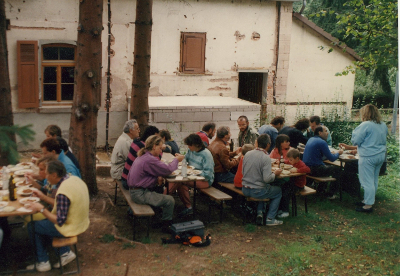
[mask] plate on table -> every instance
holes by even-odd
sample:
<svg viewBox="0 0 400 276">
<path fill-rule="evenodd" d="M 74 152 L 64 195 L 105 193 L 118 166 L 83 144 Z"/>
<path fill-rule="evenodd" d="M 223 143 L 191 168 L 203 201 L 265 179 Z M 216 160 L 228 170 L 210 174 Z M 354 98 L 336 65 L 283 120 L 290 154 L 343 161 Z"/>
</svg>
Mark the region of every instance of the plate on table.
<svg viewBox="0 0 400 276">
<path fill-rule="evenodd" d="M 286 170 L 282 170 L 281 174 L 285 175 L 289 175 L 290 173 L 290 171 Z"/>
<path fill-rule="evenodd" d="M 1 210 L 4 212 L 11 212 L 15 211 L 16 208 L 12 206 L 6 206 Z"/>
<path fill-rule="evenodd" d="M 352 150 L 345 150 L 344 152 L 345 154 L 354 155 L 352 152 L 354 151 Z"/>
<path fill-rule="evenodd" d="M 18 201 L 22 204 L 26 204 L 38 202 L 41 200 L 37 197 L 28 197 L 26 198 L 21 199 Z"/>
<path fill-rule="evenodd" d="M 288 164 L 285 164 L 284 167 L 285 170 L 289 170 L 289 169 L 293 168 L 293 166 Z"/>
<path fill-rule="evenodd" d="M 13 173 L 18 176 L 24 176 L 26 172 L 27 173 L 33 173 L 33 170 L 31 169 L 24 169 L 16 171 Z"/>
<path fill-rule="evenodd" d="M 25 169 L 21 166 L 16 166 L 9 168 L 10 173 L 11 172 L 14 172 L 19 171 Z"/>
<path fill-rule="evenodd" d="M 15 186 L 16 184 L 16 187 L 22 188 L 20 187 L 30 187 L 33 185 L 30 183 L 26 183 L 25 180 L 20 181 L 16 182 Z"/>
<path fill-rule="evenodd" d="M 29 162 L 22 162 L 20 163 L 19 163 L 15 166 L 20 166 L 24 167 L 25 166 L 29 166 L 29 167 L 33 165 L 33 163 Z"/>
<path fill-rule="evenodd" d="M 6 201 L 0 201 L 0 211 L 2 209 L 8 205 L 8 202 Z"/>
<path fill-rule="evenodd" d="M 355 159 L 357 158 L 353 155 L 352 155 L 343 154 L 339 156 L 339 158 L 344 159 Z"/>
<path fill-rule="evenodd" d="M 201 173 L 201 171 L 199 170 L 192 170 L 190 174 L 193 175 L 200 175 Z"/>
<path fill-rule="evenodd" d="M 275 163 L 277 160 L 278 159 L 272 158 L 271 159 L 271 163 Z"/>
<path fill-rule="evenodd" d="M 176 170 L 172 172 L 169 176 L 177 176 L 182 172 L 180 170 Z"/>
<path fill-rule="evenodd" d="M 29 196 L 34 192 L 32 191 L 36 189 L 33 188 L 22 188 L 17 190 L 17 194 L 23 196 Z"/>
</svg>

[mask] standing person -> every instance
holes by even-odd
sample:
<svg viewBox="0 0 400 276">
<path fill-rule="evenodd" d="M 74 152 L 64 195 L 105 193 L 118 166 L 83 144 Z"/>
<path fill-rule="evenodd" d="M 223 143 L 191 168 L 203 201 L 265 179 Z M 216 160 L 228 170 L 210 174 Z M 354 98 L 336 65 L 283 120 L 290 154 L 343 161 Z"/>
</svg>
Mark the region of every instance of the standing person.
<svg viewBox="0 0 400 276">
<path fill-rule="evenodd" d="M 359 157 L 358 166 L 360 183 L 364 189 L 364 200 L 358 203 L 358 206 L 355 211 L 369 213 L 373 211 L 373 205 L 375 202 L 375 197 L 378 186 L 378 179 L 380 168 L 385 160 L 386 146 L 386 139 L 388 132 L 387 126 L 382 120 L 379 111 L 376 106 L 369 104 L 361 108 L 360 113 L 363 122 L 353 131 L 351 141 L 354 146 L 357 146 Z"/>
<path fill-rule="evenodd" d="M 110 174 L 113 179 L 120 180 L 121 178 L 122 172 L 124 168 L 125 162 L 128 156 L 130 147 L 134 139 L 138 138 L 140 133 L 140 129 L 138 125 L 136 120 L 127 120 L 123 128 L 123 133 L 119 137 L 114 146 L 111 157 L 111 165 Z"/>
<path fill-rule="evenodd" d="M 196 180 L 196 188 L 201 189 L 209 188 L 213 184 L 214 178 L 214 163 L 212 155 L 208 149 L 205 146 L 199 135 L 195 134 L 191 134 L 184 139 L 184 143 L 188 146 L 188 151 L 185 156 L 187 163 L 192 166 L 197 170 L 200 170 L 201 172 L 200 176 L 204 176 L 205 180 Z M 182 183 L 169 183 L 168 191 L 173 191 L 177 190 L 179 196 L 181 200 L 184 204 L 186 208 L 177 216 L 182 217 L 194 214 L 190 200 L 189 191 L 189 187 L 194 187 L 194 182 L 192 181 Z M 166 194 L 167 190 L 164 190 L 164 194 Z"/>
<path fill-rule="evenodd" d="M 175 202 L 173 196 L 161 194 L 153 191 L 157 184 L 162 183 L 162 178 L 169 175 L 178 168 L 178 163 L 184 159 L 184 156 L 180 154 L 176 154 L 176 158 L 168 165 L 162 162 L 159 157 L 162 153 L 163 140 L 157 135 L 152 135 L 146 139 L 144 148 L 140 149 L 138 156 L 130 169 L 127 180 L 131 197 L 134 202 L 138 204 L 146 204 L 157 207 L 163 207 L 162 222 L 162 232 L 169 232 L 169 226 L 171 225 L 172 221 L 174 206 Z"/>
<path fill-rule="evenodd" d="M 52 211 L 47 210 L 41 203 L 32 203 L 28 208 L 34 211 L 42 213 L 47 219 L 34 222 L 34 228 L 31 221 L 28 225 L 28 231 L 32 241 L 35 234 L 36 255 L 37 257 L 36 269 L 41 272 L 52 270 L 46 248 L 46 243 L 54 237 L 69 237 L 78 235 L 86 231 L 89 226 L 89 195 L 87 185 L 78 177 L 68 175 L 63 164 L 57 160 L 47 163 L 47 179 L 50 184 L 59 186 L 56 195 L 55 199 L 48 199 L 53 203 L 53 207 Z M 77 256 L 67 246 L 59 248 L 61 259 L 61 265 L 63 266 L 74 260 Z M 33 194 L 42 196 L 43 194 L 35 190 Z M 33 269 L 34 265 L 29 265 L 26 269 Z M 53 268 L 59 268 L 59 264 L 54 264 Z"/>
<path fill-rule="evenodd" d="M 282 155 L 285 160 L 287 159 L 286 156 L 290 148 L 290 137 L 284 134 L 279 134 L 276 139 L 276 147 L 272 150 L 270 154 L 270 158 L 279 159 L 280 161 Z"/>
<path fill-rule="evenodd" d="M 229 127 L 222 126 L 218 128 L 216 137 L 214 141 L 210 144 L 208 148 L 213 156 L 215 167 L 214 166 L 215 181 L 218 182 L 233 183 L 235 175 L 230 171 L 238 167 L 239 160 L 233 157 L 241 152 L 241 148 L 239 148 L 233 152 L 229 152 L 227 146 L 230 139 L 231 135 Z"/>
<path fill-rule="evenodd" d="M 81 175 L 79 170 L 70 159 L 66 156 L 61 148 L 60 144 L 56 138 L 46 138 L 40 145 L 42 152 L 44 156 L 48 155 L 52 155 L 56 157 L 60 162 L 62 162 L 65 167 L 66 171 L 71 174 L 80 178 L 81 178 Z"/>
<path fill-rule="evenodd" d="M 243 115 L 238 118 L 237 123 L 240 131 L 238 135 L 239 148 L 240 147 L 241 147 L 245 144 L 250 144 L 254 145 L 257 138 L 259 136 L 257 132 L 252 129 L 249 125 L 249 122 L 247 117 Z"/>
<path fill-rule="evenodd" d="M 147 126 L 140 138 L 138 138 L 134 139 L 130 146 L 128 155 L 124 164 L 124 167 L 122 172 L 121 179 L 122 184 L 125 189 L 129 189 L 128 185 L 127 184 L 127 180 L 128 174 L 133 163 L 137 157 L 137 152 L 138 154 L 139 150 L 145 146 L 145 142 L 147 138 L 153 135 L 157 135 L 159 132 L 158 128 L 154 126 Z"/>
<path fill-rule="evenodd" d="M 305 118 L 297 121 L 294 126 L 287 126 L 282 128 L 279 132 L 279 134 L 285 134 L 289 136 L 290 140 L 290 146 L 294 148 L 297 148 L 298 144 L 301 143 L 306 144 L 308 140 L 308 138 L 303 135 L 303 132 L 305 132 L 309 126 L 309 119 Z"/>
<path fill-rule="evenodd" d="M 278 132 L 283 128 L 285 121 L 284 117 L 280 116 L 276 116 L 271 120 L 270 125 L 265 125 L 261 126 L 258 130 L 259 135 L 264 134 L 268 134 L 270 137 L 271 141 L 271 145 L 268 151 L 270 153 L 275 147 L 275 141 L 278 135 Z"/>
<path fill-rule="evenodd" d="M 198 134 L 201 138 L 201 139 L 207 148 L 209 144 L 210 144 L 209 139 L 212 139 L 214 136 L 216 132 L 216 124 L 211 122 L 207 122 L 209 123 L 204 124 L 201 131 L 200 131 L 195 134 Z"/>
<path fill-rule="evenodd" d="M 170 153 L 173 155 L 177 154 L 175 153 L 180 153 L 180 151 L 179 147 L 175 141 L 173 140 L 169 131 L 165 129 L 162 129 L 159 134 L 162 139 L 163 139 L 164 143 L 166 146 L 164 152 Z"/>
<path fill-rule="evenodd" d="M 326 141 L 328 135 L 327 130 L 325 126 L 320 126 L 315 129 L 314 135 L 315 136 L 309 139 L 304 150 L 303 158 L 303 162 L 310 168 L 312 176 L 335 176 L 338 180 L 330 183 L 329 190 L 327 194 L 329 199 L 335 199 L 337 198 L 335 194 L 339 186 L 338 182 L 341 181 L 341 171 L 340 167 L 332 165 L 325 164 L 323 161 L 325 157 L 332 162 L 338 159 L 343 152 L 343 150 L 339 150 L 338 153 L 332 154 L 330 150 Z M 325 187 L 321 184 L 324 184 L 320 182 L 317 188 L 317 192 L 322 192 Z"/>
<path fill-rule="evenodd" d="M 314 132 L 316 127 L 321 126 L 322 126 L 321 122 L 320 117 L 315 115 L 316 116 L 311 116 L 309 120 L 310 120 L 310 126 L 308 129 L 307 133 L 307 137 L 309 137 L 309 138 L 314 136 Z M 332 146 L 332 140 L 330 132 L 328 128 L 327 127 L 328 136 L 326 140 L 329 146 Z"/>
<path fill-rule="evenodd" d="M 247 197 L 253 197 L 259 199 L 270 199 L 269 209 L 267 215 L 266 225 L 269 226 L 281 225 L 283 222 L 275 219 L 282 195 L 281 187 L 271 185 L 271 183 L 275 181 L 275 177 L 281 174 L 282 170 L 278 169 L 272 172 L 272 166 L 270 158 L 267 151 L 270 146 L 270 137 L 266 134 L 262 134 L 257 139 L 256 148 L 246 154 L 243 160 L 243 169 L 242 188 L 243 194 Z M 265 210 L 265 202 L 258 202 L 257 213 L 257 224 L 262 226 L 263 220 L 263 214 Z"/>
</svg>

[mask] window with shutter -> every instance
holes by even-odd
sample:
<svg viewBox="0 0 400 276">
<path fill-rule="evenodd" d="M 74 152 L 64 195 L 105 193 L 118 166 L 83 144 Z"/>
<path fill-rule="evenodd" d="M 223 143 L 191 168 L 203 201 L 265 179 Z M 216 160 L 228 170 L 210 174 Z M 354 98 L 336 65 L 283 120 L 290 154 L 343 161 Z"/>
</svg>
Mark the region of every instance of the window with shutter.
<svg viewBox="0 0 400 276">
<path fill-rule="evenodd" d="M 180 72 L 190 74 L 201 74 L 205 73 L 205 53 L 206 37 L 206 33 L 181 33 L 181 53 L 180 68 Z"/>
<path fill-rule="evenodd" d="M 18 108 L 34 108 L 39 106 L 39 96 L 38 73 L 38 45 L 37 41 L 17 41 L 17 52 L 18 74 Z"/>
</svg>

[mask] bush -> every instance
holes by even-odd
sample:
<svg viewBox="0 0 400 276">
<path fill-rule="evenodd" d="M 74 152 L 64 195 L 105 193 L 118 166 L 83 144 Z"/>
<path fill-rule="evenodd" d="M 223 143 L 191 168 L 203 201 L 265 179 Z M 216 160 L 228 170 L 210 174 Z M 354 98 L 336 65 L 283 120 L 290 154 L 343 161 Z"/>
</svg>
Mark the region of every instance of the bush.
<svg viewBox="0 0 400 276">
<path fill-rule="evenodd" d="M 331 134 L 332 138 L 332 145 L 336 146 L 340 143 L 344 143 L 350 145 L 351 145 L 351 141 L 352 131 L 362 122 L 346 121 L 338 121 L 334 122 L 324 122 L 324 125 L 327 126 Z"/>
</svg>

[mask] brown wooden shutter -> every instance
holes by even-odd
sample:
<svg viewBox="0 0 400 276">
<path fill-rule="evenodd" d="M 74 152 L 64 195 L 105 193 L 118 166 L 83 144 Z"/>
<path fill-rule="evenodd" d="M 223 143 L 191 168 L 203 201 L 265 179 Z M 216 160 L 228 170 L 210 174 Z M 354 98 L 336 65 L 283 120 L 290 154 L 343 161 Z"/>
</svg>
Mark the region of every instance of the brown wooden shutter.
<svg viewBox="0 0 400 276">
<path fill-rule="evenodd" d="M 39 106 L 39 94 L 38 71 L 38 45 L 37 41 L 17 41 L 17 52 L 18 74 L 18 108 L 33 108 Z"/>
<path fill-rule="evenodd" d="M 205 53 L 206 37 L 206 33 L 182 33 L 181 36 L 181 72 L 186 73 L 191 73 L 196 74 L 201 73 L 205 73 Z"/>
</svg>

